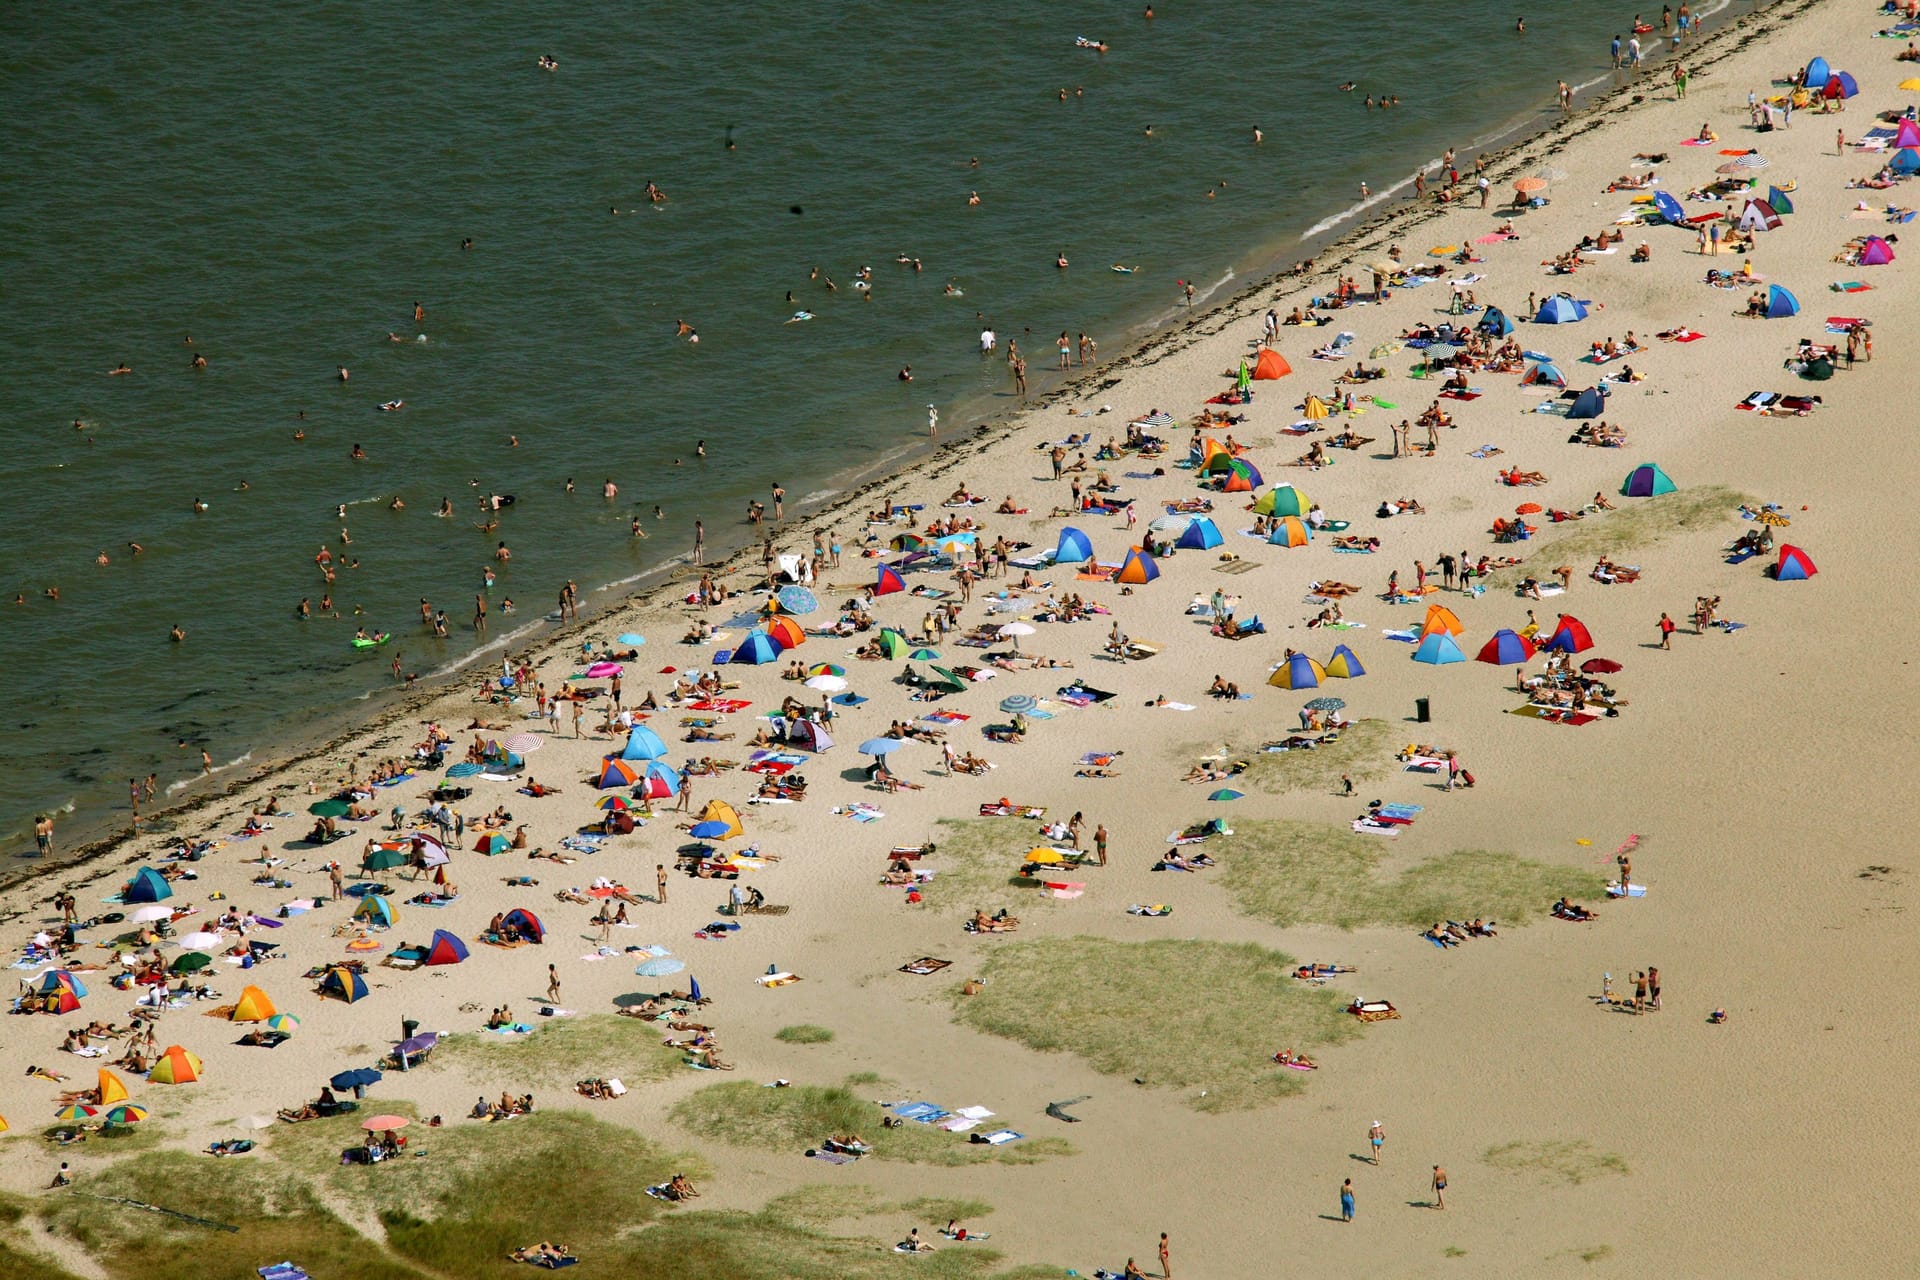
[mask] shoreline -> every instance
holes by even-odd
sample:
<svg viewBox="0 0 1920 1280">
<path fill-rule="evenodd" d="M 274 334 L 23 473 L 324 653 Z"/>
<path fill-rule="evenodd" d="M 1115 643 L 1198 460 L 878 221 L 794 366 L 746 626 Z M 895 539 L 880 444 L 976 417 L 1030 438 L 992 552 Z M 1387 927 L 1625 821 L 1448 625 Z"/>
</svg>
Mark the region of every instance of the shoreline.
<svg viewBox="0 0 1920 1280">
<path fill-rule="evenodd" d="M 876 489 L 902 487 L 942 474 L 966 452 L 975 453 L 1011 436 L 1062 400 L 1082 400 L 1120 386 L 1120 375 L 1151 367 L 1271 305 L 1319 291 L 1313 281 L 1335 278 L 1365 256 L 1422 224 L 1469 206 L 1464 200 L 1448 205 L 1399 197 L 1405 182 L 1375 195 L 1378 211 L 1345 227 L 1326 230 L 1319 245 L 1305 232 L 1293 244 L 1313 266 L 1306 275 L 1276 264 L 1293 253 L 1269 250 L 1270 271 L 1185 319 L 1152 324 L 1122 351 L 1083 371 L 1049 381 L 1058 370 L 1035 370 L 1036 391 L 1023 403 L 1001 407 L 984 422 L 941 442 L 907 439 L 884 459 L 808 487 L 835 495 L 822 505 L 799 508 L 782 528 L 783 537 L 805 540 Z M 160 829 L 114 831 L 104 820 L 73 846 L 73 854 L 48 863 L 12 851 L 0 875 L 0 891 L 77 869 L 235 796 L 385 730 L 453 693 L 470 667 L 505 648 L 492 644 L 475 648 L 417 682 L 412 692 L 370 690 L 366 700 L 380 706 L 341 711 L 322 735 L 283 735 L 269 746 L 250 746 L 237 760 L 263 757 L 247 775 L 205 791 L 209 779 L 191 780 L 183 790 L 194 793 L 143 816 L 168 824 Z M 580 620 L 557 628 L 550 613 L 515 630 L 545 627 L 519 648 L 537 664 L 595 623 L 633 612 L 682 607 L 671 593 L 690 567 L 691 552 L 668 559 L 622 583 L 610 582 L 584 590 Z M 1644 75 L 1592 96 L 1570 113 L 1531 112 L 1502 132 L 1533 129 L 1488 155 L 1487 174 L 1497 190 L 1545 156 L 1520 154 L 1543 142 L 1551 150 L 1605 124 L 1613 113 L 1658 100 L 1640 90 L 1650 87 Z M 1824 0 L 1764 0 L 1687 48 L 1696 67 L 1710 68 L 1758 37 L 1820 5 Z M 752 525 L 725 525 L 740 536 L 739 546 L 717 540 L 708 567 L 733 572 L 753 546 Z M 632 587 L 617 601 L 595 599 L 624 585 Z M 1645 59 L 1657 67 L 1673 55 Z"/>
</svg>

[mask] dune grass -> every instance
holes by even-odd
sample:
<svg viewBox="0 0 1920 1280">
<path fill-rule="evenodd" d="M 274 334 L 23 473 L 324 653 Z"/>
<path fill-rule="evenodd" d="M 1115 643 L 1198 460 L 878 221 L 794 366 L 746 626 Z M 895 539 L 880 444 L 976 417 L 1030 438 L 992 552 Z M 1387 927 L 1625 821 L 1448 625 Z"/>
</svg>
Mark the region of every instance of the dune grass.
<svg viewBox="0 0 1920 1280">
<path fill-rule="evenodd" d="M 1559 896 L 1594 897 L 1603 891 L 1605 876 L 1586 868 L 1556 866 L 1501 852 L 1458 849 L 1385 876 L 1379 869 L 1391 846 L 1383 840 L 1323 824 L 1284 820 L 1251 820 L 1236 824 L 1236 837 L 1219 845 L 1224 884 L 1241 912 L 1278 925 L 1320 924 L 1349 929 L 1368 926 L 1428 925 L 1437 920 L 1481 917 L 1512 926 L 1543 914 Z"/>
<path fill-rule="evenodd" d="M 480 1080 L 531 1089 L 534 1085 L 566 1088 L 585 1077 L 617 1078 L 630 1087 L 667 1078 L 679 1070 L 683 1055 L 660 1044 L 667 1031 L 663 1025 L 612 1014 L 593 1014 L 563 1018 L 531 1019 L 537 1030 L 527 1037 L 505 1037 L 480 1030 L 443 1039 L 423 1070 L 456 1065 L 462 1072 Z"/>
<path fill-rule="evenodd" d="M 774 1033 L 774 1038 L 784 1043 L 806 1045 L 826 1044 L 834 1041 L 835 1035 L 831 1029 L 813 1024 L 798 1024 L 782 1028 Z"/>
<path fill-rule="evenodd" d="M 812 1184 L 777 1197 L 762 1208 L 762 1215 L 802 1227 L 822 1227 L 838 1221 L 897 1213 L 913 1221 L 937 1226 L 953 1219 L 969 1224 L 992 1213 L 992 1206 L 982 1201 L 949 1197 L 920 1197 L 905 1201 L 889 1201 L 867 1184 Z"/>
<path fill-rule="evenodd" d="M 923 862 L 938 871 L 924 891 L 928 905 L 939 910 L 971 915 L 976 908 L 991 911 L 1010 906 L 1018 913 L 1057 907 L 1060 901 L 1040 892 L 1041 881 L 1019 875 L 1024 854 L 1049 843 L 1035 832 L 1037 823 L 1009 818 L 941 819 L 935 829 L 936 853 Z M 1060 875 L 1070 878 L 1074 873 L 1063 867 Z"/>
<path fill-rule="evenodd" d="M 16 1196 L 0 1195 L 0 1276 L 31 1277 L 35 1280 L 80 1280 L 71 1271 L 30 1248 L 28 1205 Z"/>
<path fill-rule="evenodd" d="M 1001 1255 L 982 1245 L 939 1248 L 933 1253 L 908 1257 L 892 1253 L 889 1240 L 831 1235 L 771 1212 L 700 1211 L 673 1214 L 637 1237 L 622 1254 L 634 1275 L 670 1276 L 677 1280 L 888 1280 L 892 1277 L 932 1277 L 936 1280 L 1035 1280 L 1062 1275 L 1060 1267 L 1027 1266 L 1000 1270 Z M 932 1217 L 918 1221 L 924 1238 Z"/>
<path fill-rule="evenodd" d="M 1257 742 L 1235 752 L 1234 758 L 1249 761 L 1249 768 L 1238 777 L 1250 789 L 1272 794 L 1338 791 L 1343 773 L 1357 784 L 1385 779 L 1398 767 L 1394 759 L 1396 729 L 1385 721 L 1364 718 L 1342 732 L 1337 742 L 1307 751 L 1261 752 Z"/>
<path fill-rule="evenodd" d="M 1252 1107 L 1299 1092 L 1310 1076 L 1270 1061 L 1281 1047 L 1307 1051 L 1356 1036 L 1360 1026 L 1344 1013 L 1342 997 L 1292 980 L 1294 959 L 1256 945 L 1169 940 L 1134 943 L 1079 937 L 1010 943 L 993 951 L 983 966 L 985 989 L 973 997 L 956 997 L 957 1021 L 1045 1052 L 1070 1052 L 1103 1074 L 1127 1077 L 1150 1087 L 1180 1089 L 1197 1110 L 1226 1111 Z"/>
<path fill-rule="evenodd" d="M 1701 485 L 1646 499 L 1629 499 L 1608 495 L 1616 504 L 1616 511 L 1590 515 L 1581 521 L 1545 526 L 1542 535 L 1512 552 L 1527 560 L 1526 567 L 1495 570 L 1489 580 L 1494 587 L 1510 587 L 1529 571 L 1544 577 L 1543 570 L 1561 562 L 1573 564 L 1577 572 L 1584 572 L 1599 555 L 1616 556 L 1641 550 L 1675 536 L 1739 523 L 1735 508 L 1754 499 L 1725 486 Z M 1621 477 L 1638 463 L 1622 460 Z"/>
<path fill-rule="evenodd" d="M 671 1119 L 692 1132 L 729 1144 L 789 1152 L 796 1156 L 823 1143 L 829 1135 L 855 1133 L 874 1148 L 870 1159 L 948 1166 L 988 1163 L 1031 1164 L 1050 1157 L 1074 1153 L 1071 1144 L 1060 1138 L 1029 1138 L 1007 1145 L 971 1144 L 966 1137 L 913 1122 L 890 1130 L 880 1127 L 884 1112 L 846 1087 L 798 1085 L 775 1089 L 744 1081 L 713 1084 L 690 1095 L 672 1108 Z"/>
<path fill-rule="evenodd" d="M 1492 1167 L 1507 1172 L 1533 1174 L 1544 1182 L 1575 1186 L 1603 1177 L 1628 1175 L 1630 1171 L 1623 1158 L 1616 1154 L 1596 1151 L 1591 1142 L 1584 1140 L 1514 1141 L 1490 1148 L 1483 1154 L 1483 1160 Z"/>
</svg>

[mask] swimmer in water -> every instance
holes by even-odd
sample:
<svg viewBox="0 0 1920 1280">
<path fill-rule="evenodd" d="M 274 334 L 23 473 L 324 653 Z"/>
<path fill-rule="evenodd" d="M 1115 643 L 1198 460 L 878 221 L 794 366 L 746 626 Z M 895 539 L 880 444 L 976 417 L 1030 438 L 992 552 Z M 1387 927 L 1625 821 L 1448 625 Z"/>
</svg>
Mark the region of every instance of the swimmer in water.
<svg viewBox="0 0 1920 1280">
<path fill-rule="evenodd" d="M 901 368 L 897 375 L 898 380 L 904 382 L 910 382 L 914 379 L 910 365 Z"/>
<path fill-rule="evenodd" d="M 1060 270 L 1066 270 L 1069 266 L 1069 261 L 1063 251 L 1057 255 L 1055 263 L 1056 268 Z"/>
<path fill-rule="evenodd" d="M 1357 82 L 1349 81 L 1338 86 L 1339 91 L 1346 92 L 1350 92 L 1357 88 Z"/>
<path fill-rule="evenodd" d="M 344 366 L 337 366 L 337 379 L 344 383 L 349 381 L 350 375 L 349 370 Z"/>
<path fill-rule="evenodd" d="M 108 555 L 104 550 L 100 550 L 96 556 L 95 563 L 99 566 L 106 567 L 110 562 Z"/>
<path fill-rule="evenodd" d="M 133 371 L 131 367 L 123 362 L 113 369 L 108 371 L 108 376 L 117 376 L 131 374 Z"/>
<path fill-rule="evenodd" d="M 126 544 L 128 549 L 133 555 L 137 556 L 144 553 L 144 547 L 140 544 L 136 542 L 129 542 Z"/>
<path fill-rule="evenodd" d="M 170 628 L 170 638 L 172 642 L 177 643 L 183 642 L 186 637 L 185 631 L 176 623 Z"/>
<path fill-rule="evenodd" d="M 195 369 L 203 369 L 207 367 L 207 361 L 204 355 L 196 353 L 190 362 L 190 366 Z"/>
<path fill-rule="evenodd" d="M 196 514 L 203 513 L 208 509 L 208 505 L 204 500 L 196 499 L 193 504 L 193 510 Z"/>
<path fill-rule="evenodd" d="M 236 487 L 235 492 L 244 492 L 250 490 L 250 484 L 243 478 Z"/>
</svg>

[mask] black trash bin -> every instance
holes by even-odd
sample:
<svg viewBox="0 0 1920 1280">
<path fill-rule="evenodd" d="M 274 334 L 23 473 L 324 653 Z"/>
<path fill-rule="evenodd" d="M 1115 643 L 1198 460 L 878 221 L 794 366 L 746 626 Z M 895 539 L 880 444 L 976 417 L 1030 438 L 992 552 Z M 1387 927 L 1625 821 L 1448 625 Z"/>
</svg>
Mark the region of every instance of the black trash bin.
<svg viewBox="0 0 1920 1280">
<path fill-rule="evenodd" d="M 1430 706 L 1428 697 L 1420 697 L 1415 699 L 1416 719 L 1418 723 L 1428 723 L 1430 719 Z"/>
</svg>

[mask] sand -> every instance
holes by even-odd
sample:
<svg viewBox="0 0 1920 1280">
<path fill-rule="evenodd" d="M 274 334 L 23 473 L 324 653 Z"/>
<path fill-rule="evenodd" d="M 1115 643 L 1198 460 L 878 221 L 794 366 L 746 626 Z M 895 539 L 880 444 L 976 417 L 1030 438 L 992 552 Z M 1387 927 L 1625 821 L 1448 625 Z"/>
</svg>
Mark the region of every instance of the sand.
<svg viewBox="0 0 1920 1280">
<path fill-rule="evenodd" d="M 1588 386 L 1587 342 L 1692 325 L 1704 342 L 1651 342 L 1605 416 L 1631 432 L 1626 449 L 1582 449 L 1511 375 L 1481 374 L 1434 458 L 1379 460 L 1390 419 L 1417 414 L 1436 386 L 1407 380 L 1405 351 L 1371 390 L 1402 405 L 1352 422 L 1377 445 L 1315 472 L 1283 466 L 1309 442 L 1281 434 L 1341 367 L 1310 359 L 1312 346 L 1352 329 L 1358 354 L 1445 309 L 1444 282 L 1341 313 L 1327 328 L 1280 331 L 1293 376 L 1264 384 L 1234 434 L 1271 481 L 1288 481 L 1386 547 L 1371 558 L 1258 543 L 1231 494 L 1213 512 L 1247 573 L 1222 573 L 1219 552 L 1181 551 L 1133 595 L 1056 569 L 1039 575 L 1110 609 L 1128 635 L 1165 646 L 1157 658 L 1120 666 L 1099 656 L 1110 620 L 1040 625 L 1021 648 L 1075 664 L 1070 672 L 1008 672 L 939 704 L 971 715 L 950 737 L 998 766 L 983 777 L 944 777 L 936 748 L 915 744 L 893 758 L 919 790 L 884 796 L 861 783 L 855 743 L 914 713 L 894 663 L 850 659 L 851 643 L 812 638 L 795 657 L 846 664 L 865 705 L 843 713 L 804 804 L 748 807 L 749 774 L 699 780 L 695 795 L 740 804 L 749 840 L 782 857 L 748 878 L 788 915 L 750 918 L 726 941 L 697 940 L 726 889 L 681 878 L 612 942 L 669 946 L 701 981 L 735 1074 L 682 1070 L 592 1111 L 710 1161 L 704 1206 L 752 1208 L 800 1184 L 858 1181 L 992 1202 L 994 1243 L 1014 1261 L 1115 1268 L 1169 1230 L 1183 1274 L 1270 1275 L 1282 1258 L 1326 1274 L 1431 1275 L 1455 1259 L 1476 1274 L 1863 1274 L 1911 1252 L 1900 1224 L 1917 1122 L 1905 1097 L 1916 1038 L 1900 975 L 1919 962 L 1896 796 L 1920 762 L 1903 719 L 1915 705 L 1896 584 L 1920 535 L 1914 507 L 1887 481 L 1903 466 L 1915 301 L 1907 262 L 1857 270 L 1829 261 L 1848 237 L 1897 229 L 1848 212 L 1905 195 L 1841 189 L 1878 160 L 1834 147 L 1899 100 L 1897 42 L 1867 38 L 1884 20 L 1865 6 L 1801 4 L 1711 37 L 1683 103 L 1651 76 L 1501 160 L 1495 189 L 1549 161 L 1572 175 L 1514 223 L 1522 239 L 1483 247 L 1476 294 L 1520 315 L 1527 295 L 1567 290 L 1605 305 L 1575 327 L 1520 326 L 1517 337 Z M 1011 940 L 1076 937 L 1253 941 L 1298 957 L 1358 965 L 1333 990 L 1392 1000 L 1404 1016 L 1324 1051 L 1300 1095 L 1229 1113 L 955 1025 L 953 990 Z M 300 972 L 343 953 L 335 905 L 270 932 L 288 955 L 252 975 L 303 1027 L 269 1058 L 193 1010 L 167 1014 L 159 1038 L 202 1054 L 206 1080 L 173 1090 L 134 1081 L 136 1098 L 163 1109 L 164 1143 L 192 1150 L 225 1135 L 216 1120 L 293 1104 L 398 1038 L 400 1019 L 470 1037 L 496 1002 L 529 1019 L 556 963 L 568 1010 L 604 1014 L 618 995 L 657 988 L 625 955 L 590 962 L 589 908 L 555 902 L 555 889 L 613 875 L 643 895 L 683 835 L 669 814 L 574 866 L 457 854 L 458 904 L 405 913 L 387 944 L 441 927 L 472 938 L 496 911 L 524 904 L 549 924 L 547 946 L 504 952 L 477 945 L 468 964 L 418 975 L 374 968 L 372 998 L 349 1007 L 315 998 Z M 1666 536 L 1615 556 L 1644 570 L 1636 585 L 1597 585 L 1580 559 L 1568 594 L 1537 604 L 1498 584 L 1478 598 L 1447 592 L 1470 657 L 1496 628 L 1576 613 L 1622 671 L 1623 715 L 1574 729 L 1514 716 L 1510 668 L 1417 665 L 1383 630 L 1420 625 L 1422 610 L 1374 594 L 1443 552 L 1517 550 L 1536 571 L 1555 566 L 1551 542 L 1493 549 L 1487 526 L 1523 500 L 1575 509 L 1656 460 L 1688 496 L 1710 490 L 1781 504 L 1820 575 L 1780 585 L 1720 554 L 1745 529 L 1729 495 Z M 1646 898 L 1603 904 L 1592 926 L 1543 921 L 1439 953 L 1410 928 L 1269 927 L 1234 910 L 1219 875 L 1150 872 L 1169 831 L 1206 816 L 1346 823 L 1373 797 L 1426 807 L 1385 853 L 1388 873 L 1467 847 L 1597 870 L 1631 833 Z M 1183 457 L 1187 419 L 1258 338 L 1262 311 L 1299 301 L 1302 281 L 1285 281 L 1101 371 L 1101 377 L 885 486 L 896 502 L 938 503 L 963 481 L 992 501 L 972 512 L 993 533 L 1051 546 L 1064 493 L 1035 445 L 1081 429 L 1101 440 L 1154 407 L 1176 414 L 1167 462 Z M 1068 1137 L 1079 1153 L 1018 1166 L 844 1168 L 710 1141 L 667 1118 L 672 1104 L 718 1079 L 833 1083 L 857 1071 L 886 1077 L 863 1094 L 983 1104 L 1032 1137 Z M 1755 269 L 1799 295 L 1798 319 L 1736 319 L 1745 292 L 1707 289 L 1691 234 L 1630 227 L 1626 245 L 1567 280 L 1538 265 L 1630 208 L 1603 188 L 1641 151 L 1665 151 L 1660 189 L 1681 194 L 1750 145 L 1772 160 L 1762 180 L 1796 182 L 1794 214 L 1753 251 Z M 1039 904 L 1026 889 L 914 907 L 876 881 L 889 845 L 919 843 L 1001 795 L 1109 827 L 1111 866 L 1072 872 L 1085 896 Z M 1370 674 L 1323 688 L 1389 728 L 1358 796 L 1262 792 L 1225 806 L 1179 777 L 1200 756 L 1289 732 L 1303 697 L 1263 683 L 1286 647 L 1325 657 L 1348 642 Z M 91 1065 L 54 1051 L 68 1019 L 13 1020 L 0 1051 L 0 1111 L 13 1123 L 0 1188 L 41 1188 L 59 1157 L 36 1138 L 57 1087 L 22 1074 L 52 1061 L 83 1084 Z M 480 781 L 468 813 L 504 804 L 546 848 L 594 814 L 585 773 L 614 744 L 563 724 L 530 759 L 530 773 L 564 793 L 538 801 Z M 675 642 L 698 610 L 638 598 L 533 655 L 549 687 L 574 670 L 577 638 L 638 630 L 651 641 L 625 675 L 629 700 L 705 656 Z M 179 899 L 206 904 L 210 890 L 255 910 L 326 889 L 319 851 L 287 851 L 292 890 L 256 889 L 244 859 L 299 837 L 305 816 L 209 855 Z M 1861 78 L 1851 109 L 1759 137 L 1745 127 L 1747 94 L 1818 53 Z M 1398 243 L 1407 259 L 1487 233 L 1500 214 L 1422 210 L 1361 231 L 1319 267 L 1360 273 Z M 10 891 L 10 945 L 47 918 L 46 897 L 71 882 L 86 914 L 162 841 L 144 836 L 109 858 Z M 275 775 L 294 810 L 419 737 L 415 715 Z M 1875 360 L 1804 385 L 1780 364 L 1830 313 L 1871 317 Z M 1018 746 L 981 738 L 1009 694 L 1047 695 L 1076 676 L 1117 696 L 1039 723 Z M 373 1097 L 457 1117 L 485 1084 L 453 1066 L 380 1084 Z M 753 708 L 728 720 L 735 742 L 691 749 L 744 759 L 756 719 L 790 691 L 775 665 L 726 668 Z M 849 552 L 818 589 L 833 604 L 874 571 L 853 553 L 878 490 L 823 518 Z M 1181 609 L 1217 587 L 1242 596 L 1269 634 L 1230 644 Z M 1457 749 L 1479 785 L 1452 795 L 1389 758 L 1412 741 Z M 1596 1006 L 1603 971 L 1622 989 L 1649 963 L 1665 975 L 1664 1011 L 1635 1019 Z M 1346 611 L 1364 630 L 1308 632 L 1307 582 L 1328 577 L 1360 584 Z M 1109 467 L 1146 519 L 1197 490 L 1188 471 L 1137 481 L 1129 458 Z M 1822 395 L 1813 418 L 1756 418 L 1733 405 L 1764 388 Z M 1025 921 L 1015 939 L 964 935 L 959 919 L 974 907 L 1009 907 Z M 267 785 L 192 814 L 190 830 L 228 836 Z M 1683 622 L 1700 594 L 1747 627 L 1695 637 Z M 482 707 L 462 688 L 423 712 L 459 732 Z M 1117 518 L 1076 517 L 1107 561 L 1129 541 Z M 1116 780 L 1076 779 L 1076 761 L 1093 748 L 1123 751 Z M 916 629 L 926 605 L 897 594 L 873 606 L 881 621 Z M 1588 1143 L 1572 1177 L 1535 1167 L 1551 1143 Z M 85 1013 L 124 1022 L 130 1000 L 97 984 Z M 1501 464 L 1547 472 L 1550 485 L 1518 491 L 1496 483 Z M 787 1045 L 774 1032 L 804 1022 L 833 1029 L 830 1045 Z M 1389 1133 L 1382 1167 L 1356 1161 L 1375 1118 Z M 1424 1206 L 1434 1163 L 1452 1175 L 1445 1213 Z M 1044 1116 L 1044 1103 L 1085 1094 L 1072 1127 Z M 1378 503 L 1406 495 L 1428 514 L 1375 520 Z M 1347 1176 L 1360 1198 L 1356 1225 L 1332 1221 Z M 895 972 L 924 953 L 955 961 L 930 978 Z M 1252 694 L 1227 704 L 1204 696 L 1216 673 Z M 831 813 L 858 800 L 886 810 L 870 825 Z M 1656 651 L 1661 611 L 1683 621 L 1670 652 Z M 805 981 L 769 990 L 752 981 L 771 965 Z M 1172 903 L 1164 920 L 1126 915 L 1134 902 Z M 379 792 L 417 812 L 424 785 Z M 1720 147 L 1681 147 L 1707 119 Z M 1877 287 L 1846 297 L 1825 286 L 1856 277 Z M 804 551 L 813 526 L 796 524 L 779 541 Z M 1032 516 L 990 515 L 1009 492 Z M 1416 697 L 1431 698 L 1432 724 L 1410 723 Z M 1566 527 L 1591 538 L 1614 516 Z"/>
</svg>

